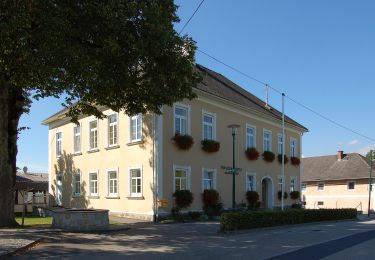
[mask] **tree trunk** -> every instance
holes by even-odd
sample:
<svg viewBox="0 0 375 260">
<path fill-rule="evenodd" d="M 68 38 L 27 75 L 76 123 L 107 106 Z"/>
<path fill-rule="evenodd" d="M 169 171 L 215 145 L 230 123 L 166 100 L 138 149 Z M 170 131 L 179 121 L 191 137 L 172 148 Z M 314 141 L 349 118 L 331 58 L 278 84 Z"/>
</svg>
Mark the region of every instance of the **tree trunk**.
<svg viewBox="0 0 375 260">
<path fill-rule="evenodd" d="M 17 167 L 16 166 L 17 147 L 18 129 L 18 123 L 23 111 L 23 105 L 25 102 L 24 96 L 22 94 L 22 89 L 12 88 L 6 80 L 0 78 L 0 227 L 17 225 L 14 216 L 14 197 L 16 174 Z"/>
</svg>

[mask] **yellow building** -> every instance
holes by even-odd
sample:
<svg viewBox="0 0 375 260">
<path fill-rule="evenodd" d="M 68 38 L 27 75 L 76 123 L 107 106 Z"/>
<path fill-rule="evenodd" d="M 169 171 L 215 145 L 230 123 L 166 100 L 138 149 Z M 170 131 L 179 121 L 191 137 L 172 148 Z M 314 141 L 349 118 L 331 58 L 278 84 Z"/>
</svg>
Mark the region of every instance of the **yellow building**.
<svg viewBox="0 0 375 260">
<path fill-rule="evenodd" d="M 232 141 L 231 130 L 226 127 L 230 124 L 241 125 L 236 134 L 236 166 L 243 169 L 236 177 L 236 203 L 246 202 L 245 196 L 246 190 L 254 190 L 259 193 L 263 207 L 271 208 L 281 206 L 276 194 L 284 182 L 286 191 L 299 190 L 300 178 L 300 166 L 287 163 L 285 167 L 285 179 L 281 179 L 281 165 L 276 158 L 282 148 L 281 113 L 221 75 L 197 64 L 197 70 L 202 73 L 203 82 L 194 89 L 198 97 L 192 101 L 184 100 L 171 106 L 163 106 L 161 115 L 147 114 L 130 116 L 103 108 L 106 119 L 99 120 L 92 116 L 83 116 L 79 121 L 79 126 L 71 123 L 63 110 L 43 121 L 49 128 L 49 156 L 50 192 L 55 196 L 57 204 L 68 207 L 80 207 L 109 209 L 111 214 L 148 219 L 170 212 L 173 202 L 172 193 L 178 189 L 190 189 L 194 196 L 194 202 L 189 210 L 202 210 L 201 195 L 204 189 L 216 189 L 220 195 L 225 208 L 231 207 L 232 197 L 232 176 L 226 174 L 222 166 L 232 166 Z M 299 158 L 301 153 L 301 137 L 307 129 L 290 118 L 286 116 L 285 149 L 287 157 Z M 261 154 L 265 151 L 271 151 L 277 156 L 273 162 L 265 162 L 260 154 L 259 160 L 249 160 L 245 154 L 245 150 L 253 146 Z M 184 150 L 178 148 L 173 138 L 176 133 L 190 135 L 193 139 L 194 143 L 190 149 Z M 220 142 L 220 149 L 215 152 L 203 152 L 201 142 L 204 138 Z M 288 198 L 285 205 L 289 205 L 293 202 Z"/>
<path fill-rule="evenodd" d="M 338 151 L 337 155 L 333 155 L 313 157 L 303 158 L 302 161 L 303 168 L 302 181 L 302 199 L 305 203 L 306 208 L 314 209 L 321 208 L 355 208 L 359 211 L 368 212 L 369 192 L 369 184 L 370 164 L 368 159 L 357 153 L 344 154 L 343 151 Z M 374 208 L 374 201 L 371 197 L 370 206 L 372 212 Z"/>
</svg>

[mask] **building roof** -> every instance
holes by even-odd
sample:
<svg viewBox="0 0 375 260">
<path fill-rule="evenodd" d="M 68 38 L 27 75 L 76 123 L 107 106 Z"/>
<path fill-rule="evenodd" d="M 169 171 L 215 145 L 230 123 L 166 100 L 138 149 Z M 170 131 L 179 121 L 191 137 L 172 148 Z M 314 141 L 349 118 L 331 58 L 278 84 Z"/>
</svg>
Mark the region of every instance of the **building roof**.
<svg viewBox="0 0 375 260">
<path fill-rule="evenodd" d="M 281 121 L 282 113 L 271 106 L 266 107 L 266 103 L 222 75 L 203 66 L 197 64 L 196 67 L 197 71 L 201 73 L 203 77 L 202 83 L 197 85 L 196 89 L 210 94 L 234 103 L 265 115 Z M 54 114 L 46 119 L 41 123 L 48 124 L 58 119 L 62 119 L 65 114 L 69 109 L 65 108 L 64 109 Z M 309 130 L 307 128 L 290 118 L 285 115 L 285 122 L 298 128 L 303 132 L 307 132 Z"/>
<path fill-rule="evenodd" d="M 15 188 L 18 190 L 48 190 L 48 184 L 49 178 L 47 173 L 25 173 L 17 172 L 16 175 L 16 183 Z"/>
<path fill-rule="evenodd" d="M 348 153 L 350 154 L 345 154 L 343 160 L 338 160 L 337 155 L 333 155 L 323 156 L 314 157 L 302 158 L 302 165 L 303 169 L 301 178 L 303 182 L 314 181 L 340 180 L 349 179 L 358 179 L 369 178 L 370 164 L 369 160 L 365 157 L 357 153 Z"/>
</svg>

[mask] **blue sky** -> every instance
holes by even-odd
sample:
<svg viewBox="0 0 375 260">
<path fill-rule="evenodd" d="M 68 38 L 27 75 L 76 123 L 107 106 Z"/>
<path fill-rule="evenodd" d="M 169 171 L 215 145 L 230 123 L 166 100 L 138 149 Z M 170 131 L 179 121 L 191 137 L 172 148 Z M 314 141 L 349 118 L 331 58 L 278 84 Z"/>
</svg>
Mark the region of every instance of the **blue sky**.
<svg viewBox="0 0 375 260">
<path fill-rule="evenodd" d="M 191 36 L 197 42 L 198 48 L 280 90 L 302 103 L 338 122 L 375 139 L 375 122 L 372 118 L 373 101 L 375 94 L 375 14 L 375 1 L 320 0 L 310 1 L 286 0 L 252 1 L 246 0 L 228 1 L 206 0 L 183 33 Z M 286 114 L 303 124 L 311 131 L 303 137 L 303 156 L 334 154 L 338 150 L 362 153 L 375 146 L 373 142 L 342 129 L 326 121 L 289 101 L 286 101 Z M 28 166 L 30 171 L 47 171 L 48 161 L 48 128 L 40 124 L 43 119 L 61 109 L 60 100 L 49 98 L 33 103 L 30 114 L 22 117 L 20 125 L 32 128 L 21 133 L 19 141 L 18 167 Z M 254 94 L 263 99 L 265 95 L 264 86 L 250 80 L 197 52 L 196 62 L 219 72 Z M 175 26 L 178 32 L 202 0 L 180 0 L 175 3 L 180 6 L 178 12 L 182 22 Z M 270 91 L 270 103 L 278 109 L 281 104 L 280 94 Z"/>
</svg>

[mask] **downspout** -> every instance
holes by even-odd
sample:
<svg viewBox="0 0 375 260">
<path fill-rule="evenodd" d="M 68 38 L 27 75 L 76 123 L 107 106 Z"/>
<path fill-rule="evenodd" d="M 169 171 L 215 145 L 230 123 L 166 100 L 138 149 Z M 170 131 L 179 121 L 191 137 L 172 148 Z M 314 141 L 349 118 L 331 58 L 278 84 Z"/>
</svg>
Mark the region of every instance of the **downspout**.
<svg viewBox="0 0 375 260">
<path fill-rule="evenodd" d="M 153 136 L 152 141 L 153 139 L 152 152 L 152 160 L 153 168 L 152 166 L 153 176 L 153 186 L 152 184 L 153 190 L 153 218 L 154 222 L 156 222 L 158 217 L 157 196 L 157 192 L 158 188 L 157 186 L 158 180 L 157 182 L 156 158 L 155 154 L 156 148 L 155 150 L 156 141 L 155 143 L 156 133 L 156 120 L 155 113 L 153 113 L 152 126 Z"/>
</svg>

